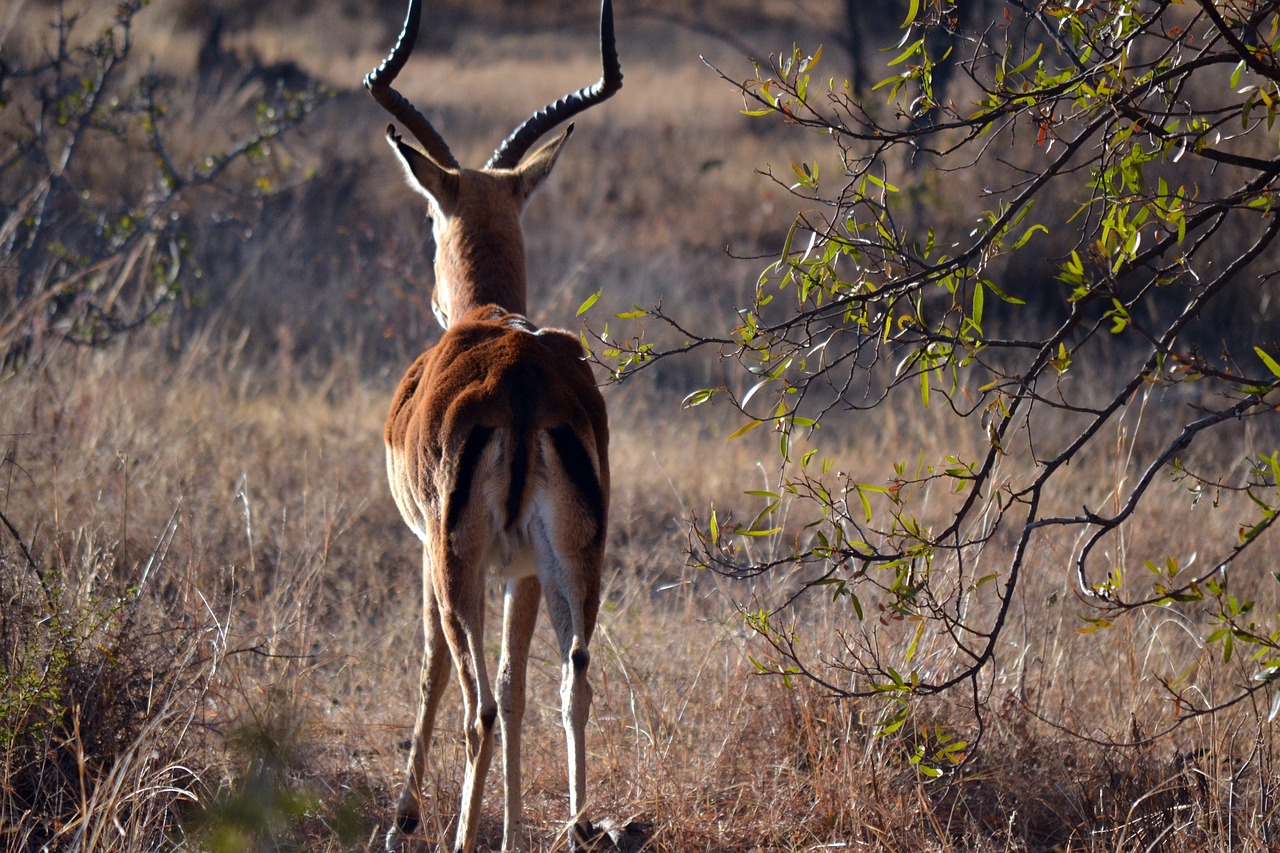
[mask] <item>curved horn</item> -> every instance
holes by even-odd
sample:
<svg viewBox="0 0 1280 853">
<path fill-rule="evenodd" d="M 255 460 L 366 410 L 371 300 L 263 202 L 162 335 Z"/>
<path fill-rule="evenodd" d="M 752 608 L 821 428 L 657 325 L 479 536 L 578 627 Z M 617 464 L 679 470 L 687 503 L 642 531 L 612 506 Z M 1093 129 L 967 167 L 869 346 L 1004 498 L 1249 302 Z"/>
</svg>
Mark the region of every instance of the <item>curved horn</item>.
<svg viewBox="0 0 1280 853">
<path fill-rule="evenodd" d="M 396 119 L 402 123 L 422 145 L 428 155 L 441 165 L 450 168 L 459 168 L 458 162 L 443 139 L 423 115 L 391 85 L 406 63 L 414 47 L 419 28 L 421 15 L 421 0 L 410 0 L 403 28 L 395 45 L 385 60 L 364 78 L 364 84 L 374 99 Z"/>
<path fill-rule="evenodd" d="M 568 94 L 537 112 L 505 139 L 485 165 L 484 169 L 514 168 L 537 139 L 557 125 L 577 114 L 609 98 L 621 88 L 623 77 L 616 47 L 611 0 L 601 0 L 600 43 L 603 71 L 601 79 L 593 85 Z"/>
</svg>

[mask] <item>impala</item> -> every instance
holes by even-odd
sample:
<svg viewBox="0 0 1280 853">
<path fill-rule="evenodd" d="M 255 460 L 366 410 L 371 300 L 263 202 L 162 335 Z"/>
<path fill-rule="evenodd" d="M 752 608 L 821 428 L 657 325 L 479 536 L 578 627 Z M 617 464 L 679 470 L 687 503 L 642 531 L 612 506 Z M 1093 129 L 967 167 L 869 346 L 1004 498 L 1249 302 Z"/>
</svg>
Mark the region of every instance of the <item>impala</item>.
<svg viewBox="0 0 1280 853">
<path fill-rule="evenodd" d="M 495 721 L 501 724 L 505 792 L 503 847 L 512 850 L 522 846 L 520 748 L 526 665 L 540 597 L 545 599 L 562 656 L 561 697 L 569 767 L 570 848 L 595 832 L 583 815 L 586 777 L 585 730 L 591 698 L 588 649 L 597 617 L 609 495 L 606 410 L 578 338 L 565 331 L 538 328 L 526 318 L 526 261 L 520 219 L 526 200 L 550 172 L 573 126 L 520 162 L 538 139 L 561 122 L 614 94 L 622 85 L 609 0 L 601 4 L 602 79 L 539 110 L 510 135 L 481 170 L 462 168 L 428 120 L 391 86 L 412 51 L 421 16 L 421 0 L 410 0 L 403 30 L 388 58 L 364 80 L 372 96 L 417 139 L 423 150 L 408 145 L 390 125 L 386 136 L 405 169 L 410 185 L 427 197 L 435 244 L 433 310 L 445 330 L 440 341 L 416 360 L 399 385 L 386 423 L 385 440 L 390 487 L 404 520 L 422 541 L 425 653 L 421 679 L 421 704 L 411 748 L 406 781 L 386 843 L 389 850 L 400 849 L 421 823 L 422 786 L 432 729 L 452 658 L 463 696 L 467 760 L 454 851 L 473 851 L 484 784 L 491 757 Z M 490 689 L 483 652 L 484 586 L 486 572 L 505 582 L 502 640 L 495 695 Z"/>
</svg>

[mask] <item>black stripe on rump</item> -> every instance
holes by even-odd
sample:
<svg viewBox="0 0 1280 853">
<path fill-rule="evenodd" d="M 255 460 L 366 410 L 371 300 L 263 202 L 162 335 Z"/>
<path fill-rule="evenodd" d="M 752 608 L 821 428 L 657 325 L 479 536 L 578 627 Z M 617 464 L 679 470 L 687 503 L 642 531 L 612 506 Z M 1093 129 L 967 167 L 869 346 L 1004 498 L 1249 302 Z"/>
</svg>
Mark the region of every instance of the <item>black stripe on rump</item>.
<svg viewBox="0 0 1280 853">
<path fill-rule="evenodd" d="M 494 430 L 487 426 L 476 425 L 472 429 L 465 442 L 460 456 L 452 491 L 449 496 L 445 522 L 446 535 L 452 532 L 462 511 L 466 506 L 469 499 L 476 470 L 483 452 Z"/>
<path fill-rule="evenodd" d="M 511 405 L 511 439 L 512 455 L 506 507 L 507 527 L 512 529 L 517 523 L 526 490 L 530 466 L 530 443 L 537 402 L 535 397 L 528 389 L 538 387 L 539 379 L 536 373 L 523 364 L 515 364 L 507 371 L 504 383 Z"/>
<path fill-rule="evenodd" d="M 508 529 L 515 525 L 521 509 L 529 468 L 529 441 L 527 433 L 515 426 L 513 440 L 513 453 L 506 509 Z"/>
<path fill-rule="evenodd" d="M 560 461 L 574 488 L 586 505 L 596 525 L 593 540 L 598 542 L 603 533 L 605 524 L 602 489 L 589 454 L 587 450 L 571 427 L 564 425 L 547 430 Z"/>
</svg>

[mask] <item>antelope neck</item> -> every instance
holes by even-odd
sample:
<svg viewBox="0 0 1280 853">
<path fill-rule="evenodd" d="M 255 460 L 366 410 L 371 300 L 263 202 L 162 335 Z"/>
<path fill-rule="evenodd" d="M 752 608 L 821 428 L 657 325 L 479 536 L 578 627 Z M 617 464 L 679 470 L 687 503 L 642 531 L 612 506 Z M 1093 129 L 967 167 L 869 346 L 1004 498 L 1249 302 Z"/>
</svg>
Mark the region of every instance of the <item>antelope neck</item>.
<svg viewBox="0 0 1280 853">
<path fill-rule="evenodd" d="M 502 241 L 491 239 L 451 240 L 447 251 L 441 252 L 437 271 L 438 285 L 446 288 L 448 294 L 449 314 L 453 317 L 461 317 L 480 306 L 494 304 L 511 313 L 527 314 L 526 294 L 527 280 L 523 246 L 508 239 Z"/>
</svg>

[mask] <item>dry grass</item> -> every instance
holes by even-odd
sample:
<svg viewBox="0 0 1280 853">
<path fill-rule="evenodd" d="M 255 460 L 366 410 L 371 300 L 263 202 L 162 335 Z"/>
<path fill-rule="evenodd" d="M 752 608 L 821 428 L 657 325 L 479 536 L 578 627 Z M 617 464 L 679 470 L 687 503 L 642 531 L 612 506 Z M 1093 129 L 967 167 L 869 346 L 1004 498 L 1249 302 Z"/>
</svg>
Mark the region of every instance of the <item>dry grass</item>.
<svg viewBox="0 0 1280 853">
<path fill-rule="evenodd" d="M 420 643 L 417 552 L 383 487 L 377 429 L 389 387 L 340 362 L 320 382 L 292 383 L 274 365 L 246 366 L 226 344 L 198 341 L 173 360 L 143 337 L 109 352 L 67 351 L 5 387 L 6 487 L 2 509 L 30 546 L 37 565 L 62 589 L 64 614 L 81 625 L 108 611 L 76 653 L 85 692 L 116 713 L 138 709 L 114 743 L 89 742 L 104 721 L 76 703 L 48 726 L 40 742 L 63 759 L 41 771 L 69 787 L 53 814 L 14 812 L 22 762 L 7 761 L 4 821 L 10 850 L 52 838 L 56 849 L 148 849 L 174 842 L 196 849 L 344 849 L 359 846 L 388 821 L 411 723 Z M 596 691 L 590 745 L 594 813 L 651 821 L 655 850 L 815 850 L 838 841 L 885 849 L 979 850 L 1126 849 L 1125 838 L 1148 844 L 1173 825 L 1182 850 L 1259 844 L 1268 825 L 1274 749 L 1264 707 L 1194 724 L 1168 741 L 1113 748 L 1169 718 L 1150 673 L 1195 647 L 1179 620 L 1121 624 L 1122 639 L 1075 634 L 1077 608 L 1051 563 L 1026 593 L 1027 611 L 992 686 L 990 727 L 975 763 L 949 780 L 926 784 L 904 763 L 920 730 L 889 739 L 871 734 L 878 710 L 755 675 L 749 656 L 764 653 L 742 624 L 735 601 L 750 605 L 750 590 L 682 567 L 684 509 L 734 502 L 745 457 L 726 451 L 718 429 L 622 390 L 613 392 L 614 453 L 618 466 L 613 543 L 593 669 Z M 544 623 L 533 646 L 526 769 L 530 826 L 540 849 L 556 849 L 566 787 L 557 695 L 558 660 Z M 458 707 L 449 706 L 433 757 L 429 820 L 443 837 L 455 810 L 462 758 Z M 11 600 L 27 602 L 13 616 L 41 611 L 39 586 L 9 538 L 3 550 Z M 801 614 L 812 637 L 833 637 L 848 625 L 829 608 L 811 605 Z M 23 636 L 6 665 L 31 668 L 31 644 L 44 635 L 10 622 L 5 636 Z M 496 844 L 500 815 L 492 798 L 480 834 Z M 965 718 L 944 704 L 933 708 L 938 723 Z M 848 451 L 875 447 L 874 430 Z"/>
<path fill-rule="evenodd" d="M 421 643 L 417 549 L 385 489 L 380 429 L 390 390 L 408 356 L 431 339 L 424 225 L 378 133 L 385 120 L 358 92 L 343 92 L 276 156 L 324 174 L 278 196 L 254 235 L 207 234 L 207 294 L 171 327 L 141 331 L 108 351 L 57 350 L 0 385 L 1 510 L 18 535 L 0 529 L 0 847 L 11 850 L 360 849 L 388 823 L 412 722 Z M 937 702 L 894 737 L 873 736 L 879 706 L 832 699 L 811 686 L 758 676 L 751 659 L 765 652 L 740 618 L 756 594 L 793 589 L 800 577 L 737 584 L 684 567 L 685 519 L 711 505 L 744 507 L 769 465 L 768 435 L 728 443 L 723 411 L 679 412 L 675 400 L 696 385 L 721 381 L 714 363 L 689 363 L 610 392 L 615 488 L 604 606 L 592 664 L 596 694 L 589 737 L 593 814 L 651 821 L 655 851 L 1264 849 L 1275 841 L 1276 746 L 1268 708 L 1248 706 L 1185 726 L 1169 739 L 1142 741 L 1171 717 L 1154 675 L 1182 672 L 1204 652 L 1179 616 L 1121 622 L 1109 636 L 1082 635 L 1066 569 L 1072 544 L 1044 540 L 990 686 L 982 752 L 959 773 L 926 783 L 904 760 L 940 724 L 973 738 L 964 707 Z M 528 215 L 535 319 L 565 323 L 586 295 L 606 284 L 597 313 L 666 298 L 668 311 L 707 313 L 733 304 L 752 283 L 760 265 L 724 257 L 726 243 L 745 255 L 775 250 L 794 202 L 753 168 L 803 158 L 808 141 L 745 130 L 733 95 L 696 61 L 699 39 L 650 20 L 622 19 L 626 94 L 580 123 L 570 154 Z M 590 27 L 552 35 L 458 33 L 448 51 L 416 58 L 405 92 L 430 103 L 463 160 L 476 162 L 525 111 L 595 75 Z M 536 849 L 560 849 L 566 785 L 557 691 L 559 664 L 544 622 L 534 642 L 526 743 L 526 809 Z M 330 85 L 346 89 L 377 61 L 387 27 L 354 27 L 323 14 L 293 29 L 270 21 L 238 38 L 267 58 L 297 58 Z M 886 441 L 904 461 L 958 450 L 937 424 L 891 407 L 832 428 L 839 466 L 866 478 L 883 476 Z M 1143 525 L 1147 540 L 1114 543 L 1118 555 L 1194 550 L 1196 537 L 1231 520 L 1170 492 L 1164 514 Z M 442 716 L 429 785 L 428 832 L 444 838 L 455 808 L 463 761 L 456 693 Z M 1116 455 L 1082 461 L 1075 475 L 1101 500 L 1131 473 L 1116 459 L 1160 427 L 1158 405 L 1146 423 L 1116 430 Z M 197 37 L 159 2 L 156 25 L 139 36 L 172 74 L 188 74 Z M 796 608 L 817 654 L 837 650 L 848 616 L 815 602 Z M 480 833 L 486 845 L 500 840 L 495 777 Z M 197 152 L 201 129 L 224 112 L 191 113 L 189 144 Z M 772 32 L 775 49 L 812 33 Z M 244 93 L 227 92 L 217 109 L 234 110 Z M 892 649 L 896 625 L 884 625 L 879 640 Z"/>
</svg>

